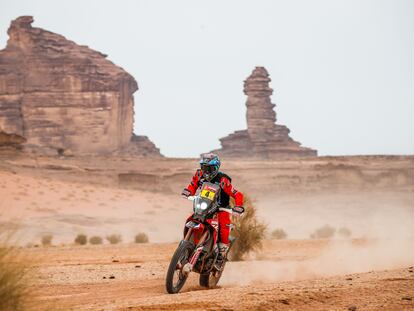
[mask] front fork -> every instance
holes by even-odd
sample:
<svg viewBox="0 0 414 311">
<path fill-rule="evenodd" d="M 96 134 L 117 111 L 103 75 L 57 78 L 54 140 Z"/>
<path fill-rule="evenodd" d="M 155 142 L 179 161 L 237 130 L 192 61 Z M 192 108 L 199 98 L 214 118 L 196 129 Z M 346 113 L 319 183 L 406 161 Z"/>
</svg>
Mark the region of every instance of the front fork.
<svg viewBox="0 0 414 311">
<path fill-rule="evenodd" d="M 194 253 L 190 259 L 189 262 L 184 265 L 182 269 L 183 273 L 187 274 L 191 272 L 201 253 L 204 247 L 204 243 L 208 235 L 208 231 L 206 230 L 201 237 Z M 189 241 L 190 238 L 192 233 L 192 228 L 190 228 L 187 232 L 187 233 L 184 240 Z"/>
</svg>

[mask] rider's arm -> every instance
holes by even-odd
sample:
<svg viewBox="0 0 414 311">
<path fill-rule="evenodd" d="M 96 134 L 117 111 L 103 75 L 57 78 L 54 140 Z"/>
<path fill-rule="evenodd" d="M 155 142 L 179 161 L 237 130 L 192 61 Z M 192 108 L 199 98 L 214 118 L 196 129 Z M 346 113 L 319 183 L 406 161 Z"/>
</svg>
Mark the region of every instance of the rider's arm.
<svg viewBox="0 0 414 311">
<path fill-rule="evenodd" d="M 243 193 L 234 188 L 231 183 L 229 179 L 225 177 L 222 177 L 221 182 L 221 187 L 229 196 L 234 198 L 235 200 L 235 206 L 243 206 L 244 196 L 243 198 Z"/>
<path fill-rule="evenodd" d="M 202 176 L 201 170 L 198 169 L 192 178 L 192 179 L 190 183 L 187 187 L 188 188 L 185 188 L 189 190 L 191 194 L 189 195 L 194 195 L 196 192 L 198 188 L 200 179 L 201 179 L 201 174 Z"/>
</svg>

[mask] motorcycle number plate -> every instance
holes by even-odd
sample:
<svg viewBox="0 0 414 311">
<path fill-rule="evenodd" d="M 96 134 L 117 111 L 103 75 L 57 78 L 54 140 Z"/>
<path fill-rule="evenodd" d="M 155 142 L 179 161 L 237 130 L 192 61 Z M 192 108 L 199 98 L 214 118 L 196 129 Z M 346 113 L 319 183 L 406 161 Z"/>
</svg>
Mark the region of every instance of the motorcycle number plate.
<svg viewBox="0 0 414 311">
<path fill-rule="evenodd" d="M 216 193 L 215 192 L 215 191 L 207 189 L 205 189 L 201 191 L 201 197 L 205 198 L 209 200 L 213 201 Z"/>
<path fill-rule="evenodd" d="M 190 221 L 186 223 L 186 227 L 191 228 L 197 228 L 201 225 L 192 221 Z"/>
</svg>

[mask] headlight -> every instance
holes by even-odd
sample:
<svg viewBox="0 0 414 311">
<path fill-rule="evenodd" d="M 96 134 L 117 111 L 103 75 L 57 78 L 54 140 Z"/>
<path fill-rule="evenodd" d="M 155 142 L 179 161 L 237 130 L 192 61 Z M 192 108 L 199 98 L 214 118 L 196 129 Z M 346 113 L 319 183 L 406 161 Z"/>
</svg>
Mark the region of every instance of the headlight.
<svg viewBox="0 0 414 311">
<path fill-rule="evenodd" d="M 203 210 L 207 209 L 208 205 L 206 202 L 202 202 L 200 205 L 200 209 Z"/>
</svg>

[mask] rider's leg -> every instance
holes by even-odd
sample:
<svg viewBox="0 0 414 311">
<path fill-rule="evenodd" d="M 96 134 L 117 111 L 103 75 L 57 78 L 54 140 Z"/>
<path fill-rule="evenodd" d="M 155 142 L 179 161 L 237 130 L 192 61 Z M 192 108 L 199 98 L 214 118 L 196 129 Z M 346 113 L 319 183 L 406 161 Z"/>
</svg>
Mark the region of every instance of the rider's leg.
<svg viewBox="0 0 414 311">
<path fill-rule="evenodd" d="M 231 220 L 230 216 L 231 214 L 231 209 L 220 208 L 218 213 L 219 231 L 219 239 L 221 243 L 228 245 L 229 243 L 229 239 Z"/>
<path fill-rule="evenodd" d="M 229 247 L 229 241 L 230 227 L 231 221 L 230 217 L 231 213 L 231 209 L 227 209 L 221 208 L 220 209 L 218 213 L 219 231 L 219 241 L 218 245 L 219 251 L 219 255 L 217 260 L 219 266 L 221 265 L 225 257 Z"/>
</svg>

